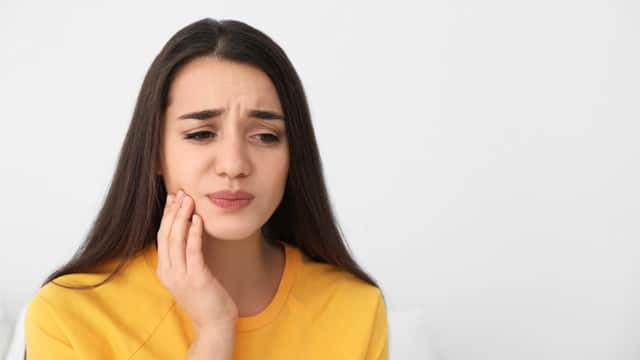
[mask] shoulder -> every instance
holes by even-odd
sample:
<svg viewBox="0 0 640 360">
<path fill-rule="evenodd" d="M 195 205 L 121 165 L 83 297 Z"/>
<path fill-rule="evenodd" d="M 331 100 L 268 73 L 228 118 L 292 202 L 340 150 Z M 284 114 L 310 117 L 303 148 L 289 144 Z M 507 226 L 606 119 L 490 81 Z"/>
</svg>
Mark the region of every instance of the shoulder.
<svg viewBox="0 0 640 360">
<path fill-rule="evenodd" d="M 326 313 L 330 312 L 337 318 L 347 319 L 351 321 L 362 321 L 371 322 L 380 309 L 385 310 L 384 298 L 381 289 L 359 278 L 350 272 L 331 264 L 315 262 L 301 252 L 301 265 L 297 280 L 292 291 L 292 296 L 312 312 L 322 311 Z"/>
<path fill-rule="evenodd" d="M 113 261 L 102 266 L 103 271 L 96 273 L 78 273 L 63 275 L 44 285 L 33 295 L 27 308 L 26 325 L 33 338 L 40 338 L 37 334 L 47 334 L 51 337 L 58 338 L 60 342 L 79 343 L 86 343 L 91 336 L 91 341 L 97 341 L 96 334 L 119 334 L 123 331 L 131 333 L 139 330 L 141 334 L 132 334 L 143 338 L 154 323 L 172 304 L 171 298 L 166 296 L 157 279 L 146 263 L 142 251 L 126 263 L 119 273 L 108 281 L 96 287 L 85 289 L 76 289 L 64 287 L 80 287 L 100 284 L 120 261 Z M 144 308 L 138 305 L 145 302 Z"/>
<path fill-rule="evenodd" d="M 90 289 L 73 289 L 67 287 L 79 287 L 90 286 L 98 284 L 106 279 L 110 272 L 117 264 L 114 260 L 98 268 L 101 270 L 89 273 L 73 273 L 59 276 L 41 287 L 33 296 L 29 307 L 38 310 L 46 307 L 57 310 L 67 308 L 69 304 L 81 305 L 83 301 L 90 299 L 108 292 L 104 284 L 100 286 Z"/>
<path fill-rule="evenodd" d="M 54 279 L 43 286 L 33 295 L 28 304 L 25 315 L 25 338 L 27 351 L 31 357 L 38 358 L 52 357 L 57 358 L 72 358 L 77 356 L 74 348 L 78 345 L 78 334 L 86 333 L 86 325 L 91 322 L 91 313 L 96 311 L 96 303 L 103 291 L 94 289 L 88 290 L 76 290 L 63 287 L 57 284 L 74 287 L 98 284 L 109 274 L 97 271 L 93 273 L 79 273 L 60 276 Z M 101 270 L 107 270 L 104 265 L 112 265 L 113 263 L 103 264 Z"/>
<path fill-rule="evenodd" d="M 291 306 L 295 307 L 296 318 L 300 321 L 304 321 L 319 334 L 320 339 L 324 337 L 326 346 L 332 346 L 339 355 L 348 358 L 379 359 L 386 358 L 388 338 L 387 309 L 383 294 L 381 289 L 334 265 L 316 262 L 310 259 L 303 254 L 299 273 L 291 294 Z M 342 339 L 340 347 L 335 343 L 335 339 Z"/>
<path fill-rule="evenodd" d="M 332 264 L 318 262 L 311 259 L 300 250 L 300 265 L 299 277 L 296 286 L 298 295 L 310 294 L 317 295 L 320 293 L 333 294 L 338 293 L 348 297 L 354 297 L 360 300 L 367 300 L 375 302 L 381 296 L 381 292 L 379 288 L 359 278 L 350 272 L 340 268 Z"/>
<path fill-rule="evenodd" d="M 38 290 L 34 295 L 32 300 L 36 303 L 42 302 L 47 303 L 54 308 L 69 308 L 68 304 L 74 304 L 75 307 L 83 305 L 86 302 L 95 301 L 96 299 L 108 297 L 113 293 L 118 293 L 128 290 L 131 286 L 132 280 L 145 274 L 142 267 L 140 255 L 137 255 L 128 262 L 120 271 L 120 272 L 107 281 L 104 282 L 112 271 L 116 268 L 121 260 L 112 260 L 95 267 L 92 272 L 82 273 L 73 273 L 60 276 L 47 283 Z"/>
</svg>

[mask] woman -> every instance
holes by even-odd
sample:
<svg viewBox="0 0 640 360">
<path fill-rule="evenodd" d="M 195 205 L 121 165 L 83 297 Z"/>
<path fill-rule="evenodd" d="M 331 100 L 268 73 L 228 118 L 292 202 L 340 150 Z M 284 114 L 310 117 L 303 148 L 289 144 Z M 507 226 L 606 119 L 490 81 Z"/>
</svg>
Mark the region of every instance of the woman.
<svg viewBox="0 0 640 360">
<path fill-rule="evenodd" d="M 334 219 L 323 178 L 320 158 L 302 84 L 285 53 L 268 36 L 241 21 L 202 19 L 178 31 L 156 57 L 144 79 L 108 195 L 84 243 L 70 262 L 49 276 L 29 304 L 26 320 L 26 354 L 29 359 L 367 359 L 386 359 L 388 351 L 386 307 L 381 290 L 349 254 Z"/>
</svg>

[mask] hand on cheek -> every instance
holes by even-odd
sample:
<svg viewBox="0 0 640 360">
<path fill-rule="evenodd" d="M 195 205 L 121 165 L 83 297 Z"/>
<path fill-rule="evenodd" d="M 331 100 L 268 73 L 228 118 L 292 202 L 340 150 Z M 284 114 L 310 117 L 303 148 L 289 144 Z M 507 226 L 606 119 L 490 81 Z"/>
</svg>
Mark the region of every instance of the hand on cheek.
<svg viewBox="0 0 640 360">
<path fill-rule="evenodd" d="M 158 233 L 158 263 L 157 274 L 163 284 L 174 297 L 176 301 L 189 317 L 197 332 L 206 329 L 217 329 L 232 330 L 235 326 L 235 322 L 238 316 L 238 309 L 229 294 L 213 275 L 204 261 L 202 250 L 202 237 L 203 227 L 202 220 L 199 215 L 193 214 L 195 206 L 192 198 L 179 190 L 178 196 L 169 193 Z"/>
</svg>

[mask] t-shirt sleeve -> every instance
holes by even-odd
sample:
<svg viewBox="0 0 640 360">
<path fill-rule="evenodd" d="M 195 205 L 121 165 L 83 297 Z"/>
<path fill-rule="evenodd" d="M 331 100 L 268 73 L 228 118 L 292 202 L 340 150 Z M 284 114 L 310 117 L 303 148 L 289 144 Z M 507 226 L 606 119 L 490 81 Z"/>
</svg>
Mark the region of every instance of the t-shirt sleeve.
<svg viewBox="0 0 640 360">
<path fill-rule="evenodd" d="M 378 291 L 378 298 L 369 346 L 365 360 L 388 360 L 389 355 L 388 354 L 388 329 L 386 305 L 380 291 Z"/>
<path fill-rule="evenodd" d="M 43 299 L 39 296 L 35 295 L 28 306 L 25 318 L 25 337 L 27 356 L 27 360 L 54 359 L 75 359 L 76 357 L 72 347 L 62 330 L 51 306 Z"/>
</svg>

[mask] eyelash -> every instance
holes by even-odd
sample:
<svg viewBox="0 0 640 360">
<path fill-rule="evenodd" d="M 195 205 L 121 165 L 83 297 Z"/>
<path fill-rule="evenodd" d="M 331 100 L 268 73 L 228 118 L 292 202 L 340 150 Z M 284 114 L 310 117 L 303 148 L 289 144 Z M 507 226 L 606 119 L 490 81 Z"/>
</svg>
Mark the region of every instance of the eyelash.
<svg viewBox="0 0 640 360">
<path fill-rule="evenodd" d="M 196 141 L 197 142 L 202 142 L 210 138 L 212 137 L 208 136 L 205 138 L 200 137 L 199 135 L 206 134 L 216 134 L 210 131 L 199 131 L 189 134 L 188 133 L 185 137 L 186 140 L 192 139 Z M 265 144 L 274 144 L 280 142 L 280 141 L 279 137 L 273 134 L 267 133 L 261 133 L 256 135 L 268 135 L 273 140 L 269 141 L 261 141 Z"/>
</svg>

